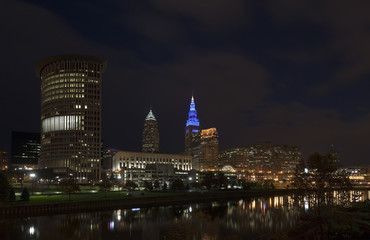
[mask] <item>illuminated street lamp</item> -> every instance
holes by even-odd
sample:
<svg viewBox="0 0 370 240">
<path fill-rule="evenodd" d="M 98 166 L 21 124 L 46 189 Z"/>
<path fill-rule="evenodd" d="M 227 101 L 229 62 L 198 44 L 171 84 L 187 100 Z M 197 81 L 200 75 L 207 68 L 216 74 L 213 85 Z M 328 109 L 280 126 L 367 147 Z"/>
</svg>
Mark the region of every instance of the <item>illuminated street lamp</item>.
<svg viewBox="0 0 370 240">
<path fill-rule="evenodd" d="M 30 173 L 30 175 L 29 175 L 31 179 L 32 187 L 32 197 L 34 194 L 34 180 L 36 176 L 36 174 L 34 173 Z"/>
</svg>

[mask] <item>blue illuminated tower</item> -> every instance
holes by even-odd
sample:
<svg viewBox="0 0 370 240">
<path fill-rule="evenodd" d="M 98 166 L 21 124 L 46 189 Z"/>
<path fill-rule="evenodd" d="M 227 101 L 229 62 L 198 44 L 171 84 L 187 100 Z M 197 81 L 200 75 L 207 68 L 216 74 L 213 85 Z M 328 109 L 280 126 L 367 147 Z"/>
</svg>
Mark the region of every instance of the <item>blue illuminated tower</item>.
<svg viewBox="0 0 370 240">
<path fill-rule="evenodd" d="M 185 132 L 185 153 L 194 156 L 195 152 L 194 153 L 195 147 L 199 146 L 200 138 L 200 131 L 201 131 L 199 119 L 197 117 L 197 112 L 195 108 L 195 103 L 193 95 L 191 99 L 189 114 L 188 115 L 188 119 L 186 123 Z"/>
</svg>

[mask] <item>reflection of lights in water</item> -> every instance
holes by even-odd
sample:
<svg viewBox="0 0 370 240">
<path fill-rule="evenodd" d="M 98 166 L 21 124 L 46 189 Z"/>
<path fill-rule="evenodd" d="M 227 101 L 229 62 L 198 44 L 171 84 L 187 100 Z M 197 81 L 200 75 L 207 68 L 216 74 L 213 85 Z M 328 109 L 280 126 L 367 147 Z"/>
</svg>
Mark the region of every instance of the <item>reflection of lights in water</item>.
<svg viewBox="0 0 370 240">
<path fill-rule="evenodd" d="M 192 211 L 192 207 L 190 205 L 189 210 L 190 214 Z"/>
<path fill-rule="evenodd" d="M 266 213 L 266 203 L 263 203 L 263 210 L 265 216 Z"/>
<path fill-rule="evenodd" d="M 110 221 L 108 227 L 109 230 L 113 231 L 114 229 L 114 221 Z"/>
<path fill-rule="evenodd" d="M 121 210 L 120 209 L 116 211 L 117 219 L 119 222 L 121 219 Z"/>
<path fill-rule="evenodd" d="M 304 207 L 305 211 L 309 210 L 309 205 L 308 196 L 305 196 L 304 199 Z"/>
<path fill-rule="evenodd" d="M 30 235 L 34 235 L 35 231 L 34 225 L 33 227 L 32 225 L 29 229 L 29 233 Z"/>
</svg>

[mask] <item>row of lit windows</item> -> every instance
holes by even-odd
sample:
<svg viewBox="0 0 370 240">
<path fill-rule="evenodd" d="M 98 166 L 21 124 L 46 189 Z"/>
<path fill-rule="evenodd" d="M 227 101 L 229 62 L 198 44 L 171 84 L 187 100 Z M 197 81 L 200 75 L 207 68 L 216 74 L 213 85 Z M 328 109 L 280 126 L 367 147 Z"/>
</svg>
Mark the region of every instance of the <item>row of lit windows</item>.
<svg viewBox="0 0 370 240">
<path fill-rule="evenodd" d="M 43 92 L 43 96 L 41 97 L 45 98 L 53 95 L 61 94 L 76 93 L 83 93 L 85 92 L 84 89 L 72 88 L 67 88 L 63 89 L 59 89 L 46 92 Z"/>
<path fill-rule="evenodd" d="M 74 88 L 84 88 L 85 86 L 85 84 L 81 83 L 59 83 L 57 84 L 56 84 L 42 88 L 42 92 L 44 92 L 44 93 L 51 90 L 56 89 Z"/>
<path fill-rule="evenodd" d="M 145 160 L 149 162 L 150 161 L 155 161 L 167 163 L 180 162 L 182 162 L 187 163 L 191 161 L 190 159 L 178 159 L 160 158 L 154 158 L 150 157 L 144 158 L 146 157 L 136 157 L 136 162 L 141 161 L 145 161 Z M 120 160 L 129 160 L 133 162 L 135 161 L 135 158 L 133 157 L 129 158 L 128 156 L 127 158 L 123 157 L 123 159 L 121 156 Z"/>
<path fill-rule="evenodd" d="M 58 94 L 60 95 L 56 95 L 48 97 L 43 99 L 42 103 L 45 103 L 52 100 L 63 99 L 67 99 L 67 98 L 71 99 L 76 98 L 85 98 L 85 95 L 83 94 Z"/>
</svg>

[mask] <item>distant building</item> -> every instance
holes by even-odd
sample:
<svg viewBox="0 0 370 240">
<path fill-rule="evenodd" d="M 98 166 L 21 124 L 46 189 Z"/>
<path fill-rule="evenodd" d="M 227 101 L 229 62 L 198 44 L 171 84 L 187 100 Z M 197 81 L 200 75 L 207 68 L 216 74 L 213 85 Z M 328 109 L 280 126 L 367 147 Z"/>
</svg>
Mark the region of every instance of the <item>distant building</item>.
<svg viewBox="0 0 370 240">
<path fill-rule="evenodd" d="M 188 115 L 188 119 L 186 123 L 185 132 L 185 153 L 194 156 L 195 154 L 194 149 L 199 145 L 200 141 L 200 131 L 201 131 L 199 119 L 197 117 L 197 110 L 196 112 L 194 97 L 192 96 L 190 105 L 190 109 Z"/>
<path fill-rule="evenodd" d="M 102 164 L 102 169 L 107 171 L 111 171 L 113 167 L 113 157 L 117 152 L 119 150 L 113 149 L 106 149 L 104 150 L 103 151 Z"/>
<path fill-rule="evenodd" d="M 100 175 L 102 151 L 101 109 L 102 101 L 102 94 L 101 90 L 102 80 L 102 74 L 106 68 L 106 60 L 101 58 L 77 55 L 62 55 L 47 58 L 37 64 L 36 71 L 36 75 L 41 78 L 41 141 L 40 168 L 44 168 L 53 169 L 54 173 L 61 175 L 70 175 L 80 180 L 95 180 L 100 179 Z"/>
<path fill-rule="evenodd" d="M 366 166 L 348 167 L 343 167 L 338 169 L 338 172 L 343 173 L 345 173 L 348 177 L 354 188 L 355 187 L 366 187 L 366 188 L 370 187 L 370 165 Z"/>
<path fill-rule="evenodd" d="M 274 180 L 291 180 L 296 166 L 302 162 L 301 149 L 295 146 L 279 145 L 265 142 L 246 147 L 241 147 L 233 148 L 222 151 L 219 155 L 219 162 L 222 167 L 227 166 L 231 166 L 234 170 L 238 172 L 238 177 L 253 181 Z"/>
<path fill-rule="evenodd" d="M 113 166 L 112 170 L 125 184 L 127 180 L 142 182 L 144 178 L 146 180 L 155 180 L 157 176 L 162 181 L 168 181 L 176 177 L 177 175 L 182 176 L 182 174 L 175 174 L 178 172 L 184 173 L 187 177 L 187 172 L 192 169 L 192 160 L 191 156 L 187 155 L 172 154 L 158 153 L 136 152 L 124 151 L 118 151 L 113 157 Z M 172 174 L 173 171 L 175 175 Z"/>
<path fill-rule="evenodd" d="M 40 134 L 38 133 L 22 132 L 12 131 L 11 138 L 11 155 L 9 167 L 10 169 L 19 168 L 30 168 L 34 169 L 38 168 L 38 162 L 40 154 Z"/>
<path fill-rule="evenodd" d="M 219 157 L 219 164 L 221 167 L 226 166 L 230 166 L 235 169 L 245 170 L 249 170 L 250 160 L 253 155 L 248 147 L 234 147 L 236 148 L 231 148 L 220 152 Z"/>
<path fill-rule="evenodd" d="M 219 169 L 218 152 L 219 145 L 218 140 L 218 133 L 216 128 L 211 128 L 207 129 L 202 129 L 200 139 L 200 143 L 195 149 L 195 154 L 193 158 L 193 168 L 199 171 L 216 171 Z"/>
<path fill-rule="evenodd" d="M 159 134 L 157 121 L 151 109 L 145 119 L 143 131 L 142 140 L 142 151 L 145 152 L 159 152 Z"/>
<path fill-rule="evenodd" d="M 4 150 L 0 150 L 0 170 L 7 170 L 8 168 L 8 151 Z"/>
</svg>

